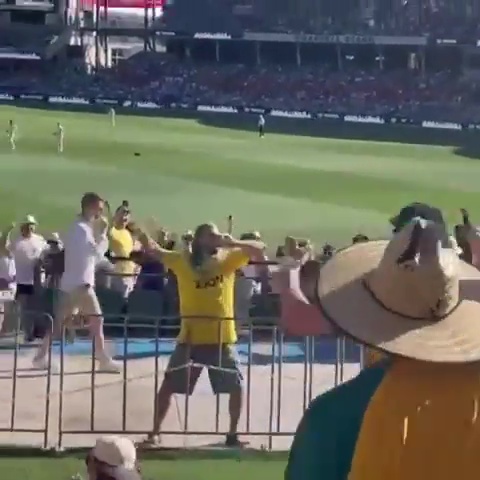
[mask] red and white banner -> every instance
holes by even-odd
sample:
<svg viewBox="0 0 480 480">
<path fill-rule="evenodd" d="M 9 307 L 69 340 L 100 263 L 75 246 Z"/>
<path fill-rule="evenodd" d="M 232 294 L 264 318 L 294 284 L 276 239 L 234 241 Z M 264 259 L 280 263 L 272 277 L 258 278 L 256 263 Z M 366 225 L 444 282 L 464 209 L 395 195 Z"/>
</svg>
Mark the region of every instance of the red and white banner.
<svg viewBox="0 0 480 480">
<path fill-rule="evenodd" d="M 130 9 L 161 8 L 165 5 L 165 0 L 80 0 L 79 3 L 82 9 L 87 10 L 93 10 L 95 7 L 98 1 L 100 8 L 117 9 Z"/>
</svg>

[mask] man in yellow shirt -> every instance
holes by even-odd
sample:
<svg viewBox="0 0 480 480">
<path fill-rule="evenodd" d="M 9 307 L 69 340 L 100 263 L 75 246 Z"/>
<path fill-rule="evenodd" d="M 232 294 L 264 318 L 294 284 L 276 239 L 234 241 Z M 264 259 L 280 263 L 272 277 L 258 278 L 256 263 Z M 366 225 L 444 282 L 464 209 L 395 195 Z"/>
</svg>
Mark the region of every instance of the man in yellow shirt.
<svg viewBox="0 0 480 480">
<path fill-rule="evenodd" d="M 135 281 L 134 275 L 136 268 L 136 264 L 129 259 L 134 247 L 134 241 L 131 233 L 127 227 L 130 220 L 130 210 L 127 202 L 123 202 L 121 206 L 117 208 L 113 219 L 112 226 L 109 232 L 109 248 L 114 266 L 115 275 L 112 279 L 111 285 L 114 290 L 120 291 L 126 298 L 133 288 Z"/>
<path fill-rule="evenodd" d="M 251 257 L 257 256 L 262 253 L 264 246 L 262 242 L 234 240 L 230 235 L 220 233 L 214 224 L 203 224 L 196 228 L 190 250 L 168 251 L 160 247 L 145 234 L 140 232 L 139 240 L 146 250 L 157 256 L 162 263 L 176 275 L 180 301 L 181 327 L 177 345 L 170 359 L 165 377 L 157 395 L 157 405 L 153 431 L 148 441 L 158 443 L 161 425 L 167 413 L 173 394 L 191 394 L 203 367 L 207 366 L 211 385 L 214 393 L 226 393 L 230 395 L 229 403 L 230 427 L 226 439 L 227 446 L 236 446 L 240 444 L 236 433 L 242 406 L 242 376 L 238 366 L 234 345 L 237 339 L 234 315 L 234 283 L 236 270 L 247 265 Z"/>
</svg>

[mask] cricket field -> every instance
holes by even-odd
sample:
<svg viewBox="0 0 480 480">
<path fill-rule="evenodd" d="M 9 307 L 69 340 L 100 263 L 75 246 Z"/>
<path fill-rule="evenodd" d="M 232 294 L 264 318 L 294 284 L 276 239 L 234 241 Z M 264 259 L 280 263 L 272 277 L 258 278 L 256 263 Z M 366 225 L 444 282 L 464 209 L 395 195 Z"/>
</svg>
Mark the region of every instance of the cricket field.
<svg viewBox="0 0 480 480">
<path fill-rule="evenodd" d="M 388 219 L 405 204 L 414 201 L 429 202 L 443 209 L 451 225 L 460 221 L 459 208 L 468 208 L 474 221 L 480 216 L 480 165 L 475 132 L 464 136 L 445 132 L 410 130 L 406 127 L 326 126 L 315 127 L 295 121 L 279 124 L 267 118 L 267 136 L 261 140 L 255 131 L 256 117 L 250 117 L 237 121 L 226 115 L 193 118 L 141 117 L 117 114 L 115 128 L 106 114 L 98 114 L 0 107 L 0 126 L 5 126 L 0 141 L 0 226 L 20 221 L 27 213 L 36 216 L 40 233 L 61 232 L 79 208 L 80 196 L 86 191 L 98 191 L 115 207 L 123 200 L 130 200 L 134 217 L 140 224 L 152 216 L 168 230 L 180 232 L 211 220 L 225 228 L 228 215 L 234 215 L 234 234 L 255 230 L 261 231 L 272 252 L 286 234 L 309 238 L 318 247 L 327 242 L 339 246 L 348 244 L 353 235 L 360 232 L 372 237 L 384 237 L 390 234 Z M 146 479 L 191 480 L 239 480 L 247 477 L 268 480 L 281 478 L 287 456 L 282 452 L 245 454 L 236 452 L 221 454 L 201 455 L 164 454 L 146 458 L 144 463 Z M 79 471 L 84 476 L 83 454 L 52 459 L 0 449 L 0 478 L 7 480 L 66 480 Z M 17 150 L 11 151 L 6 132 L 10 118 L 18 125 Z M 65 152 L 58 155 L 54 132 L 58 121 L 65 127 Z M 74 382 L 83 382 L 86 392 L 90 383 L 84 371 L 68 380 L 66 387 L 72 386 L 71 397 L 75 397 Z M 44 381 L 25 377 L 17 387 L 31 393 L 30 386 Z M 17 413 L 23 411 L 27 422 L 31 411 L 27 394 Z M 301 415 L 301 398 L 289 400 L 298 404 L 297 416 Z M 65 409 L 79 414 L 73 403 Z M 301 381 L 292 369 L 291 381 Z M 355 375 L 356 367 L 351 367 L 346 376 Z M 34 393 L 39 402 L 44 388 Z M 253 397 L 263 402 L 266 397 L 261 394 Z M 1 418 L 10 416 L 5 408 Z"/>
</svg>

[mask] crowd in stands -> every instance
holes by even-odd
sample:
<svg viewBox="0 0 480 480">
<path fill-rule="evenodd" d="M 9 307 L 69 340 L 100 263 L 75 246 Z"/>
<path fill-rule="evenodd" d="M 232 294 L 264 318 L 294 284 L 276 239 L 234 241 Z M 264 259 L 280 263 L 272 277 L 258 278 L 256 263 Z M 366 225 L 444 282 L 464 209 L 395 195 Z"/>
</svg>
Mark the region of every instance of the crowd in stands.
<svg viewBox="0 0 480 480">
<path fill-rule="evenodd" d="M 110 68 L 100 68 L 94 73 L 87 71 L 84 60 L 52 65 L 45 62 L 26 62 L 17 68 L 2 68 L 4 59 L 0 58 L 0 90 L 41 94 L 93 98 L 98 97 L 160 103 L 246 105 L 287 110 L 307 110 L 316 112 L 353 113 L 376 115 L 393 113 L 428 120 L 463 122 L 476 122 L 480 117 L 477 105 L 478 89 L 475 81 L 465 79 L 445 65 L 445 71 L 430 71 L 419 65 L 418 58 L 409 69 L 406 60 L 398 69 L 385 68 L 375 59 L 375 52 L 368 67 L 345 57 L 341 65 L 332 66 L 319 54 L 319 65 L 272 65 L 266 55 L 261 65 L 229 64 L 218 62 L 197 62 L 189 58 L 182 60 L 163 53 L 140 52 Z M 318 12 L 319 20 L 312 15 L 302 16 L 299 11 L 309 12 L 307 7 L 283 16 L 281 6 L 266 9 L 268 15 L 255 8 L 247 15 L 238 15 L 243 21 L 252 20 L 252 30 L 330 34 L 350 33 L 376 35 L 428 35 L 434 38 L 470 38 L 476 41 L 478 24 L 472 20 L 480 6 L 471 1 L 469 7 L 453 2 L 416 0 L 409 2 L 372 2 L 373 8 L 370 17 L 358 14 L 342 1 L 320 6 L 326 11 Z M 202 16 L 208 15 L 207 21 L 221 24 L 227 13 L 224 5 L 210 15 L 212 8 L 202 9 L 203 3 L 199 1 L 197 14 L 191 16 L 189 1 L 178 1 L 167 9 L 162 23 L 168 29 L 187 20 L 194 25 L 179 31 L 224 31 L 199 27 Z M 13 46 L 16 42 L 23 48 L 35 34 L 27 35 L 19 28 L 0 31 L 0 45 Z"/>
<path fill-rule="evenodd" d="M 174 61 L 163 54 L 149 52 L 136 55 L 113 68 L 100 70 L 95 74 L 89 74 L 81 67 L 43 71 L 39 68 L 32 74 L 31 69 L 17 71 L 0 82 L 0 89 L 7 91 L 91 98 L 98 97 L 137 101 L 148 101 L 164 104 L 176 103 L 245 106 L 256 106 L 286 110 L 306 110 L 316 112 L 383 114 L 393 113 L 430 120 L 466 122 L 473 122 L 480 119 L 480 113 L 475 101 L 477 90 L 476 84 L 462 79 L 450 71 L 421 74 L 410 70 L 383 71 L 378 69 L 364 70 L 357 68 L 347 68 L 341 71 L 334 71 L 325 67 L 302 66 L 294 67 L 268 65 L 255 66 L 220 64 L 206 64 Z"/>
</svg>

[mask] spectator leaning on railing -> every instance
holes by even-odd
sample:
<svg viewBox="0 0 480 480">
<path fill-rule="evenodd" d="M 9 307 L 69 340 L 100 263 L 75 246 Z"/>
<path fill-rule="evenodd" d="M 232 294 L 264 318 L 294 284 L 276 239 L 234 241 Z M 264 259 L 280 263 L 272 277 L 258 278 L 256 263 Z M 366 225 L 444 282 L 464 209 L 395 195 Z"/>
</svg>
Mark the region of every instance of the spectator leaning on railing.
<svg viewBox="0 0 480 480">
<path fill-rule="evenodd" d="M 237 339 L 234 316 L 234 288 L 235 272 L 240 268 L 246 266 L 250 259 L 262 254 L 264 246 L 261 242 L 236 240 L 227 234 L 221 234 L 214 224 L 203 224 L 196 228 L 190 250 L 170 251 L 162 248 L 146 234 L 142 233 L 139 238 L 146 250 L 157 256 L 162 263 L 176 275 L 180 302 L 181 329 L 177 345 L 170 359 L 166 374 L 157 396 L 153 430 L 147 441 L 155 443 L 159 441 L 159 435 L 162 423 L 167 413 L 173 393 L 190 394 L 193 390 L 203 365 L 207 366 L 212 387 L 215 393 L 230 393 L 229 406 L 230 424 L 226 442 L 228 446 L 240 445 L 236 432 L 242 406 L 242 377 L 233 346 Z M 190 369 L 190 361 L 196 364 Z"/>
</svg>

